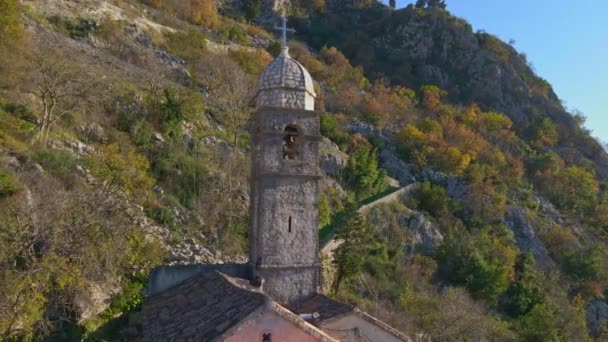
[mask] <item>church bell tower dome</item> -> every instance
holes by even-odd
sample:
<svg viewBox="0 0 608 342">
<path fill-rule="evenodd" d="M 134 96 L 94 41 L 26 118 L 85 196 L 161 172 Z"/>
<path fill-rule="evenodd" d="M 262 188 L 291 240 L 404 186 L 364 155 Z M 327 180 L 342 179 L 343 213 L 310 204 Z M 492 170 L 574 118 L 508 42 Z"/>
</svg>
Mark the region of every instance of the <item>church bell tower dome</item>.
<svg viewBox="0 0 608 342">
<path fill-rule="evenodd" d="M 258 81 L 256 88 L 256 105 L 258 108 L 267 106 L 271 107 L 295 109 L 314 110 L 314 103 L 316 96 L 313 80 L 308 71 L 298 62 L 289 55 L 287 47 L 283 47 L 281 54 L 272 62 L 267 67 L 263 72 Z"/>
<path fill-rule="evenodd" d="M 314 111 L 316 95 L 312 78 L 306 69 L 289 55 L 287 47 L 287 20 L 283 15 L 282 35 L 282 53 L 264 70 L 257 83 L 255 100 L 258 109 L 253 113 L 252 129 L 250 210 L 249 263 L 252 283 L 263 285 L 263 291 L 280 304 L 295 305 L 317 293 L 320 275 L 318 199 L 320 190 L 319 152 L 320 130 L 319 114 Z"/>
</svg>

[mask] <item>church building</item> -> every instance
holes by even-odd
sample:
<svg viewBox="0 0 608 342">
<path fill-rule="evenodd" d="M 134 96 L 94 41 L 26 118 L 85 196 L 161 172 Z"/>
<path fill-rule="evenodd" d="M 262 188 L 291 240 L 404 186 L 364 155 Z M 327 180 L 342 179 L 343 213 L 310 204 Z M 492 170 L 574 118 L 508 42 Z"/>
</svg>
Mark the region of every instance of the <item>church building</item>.
<svg viewBox="0 0 608 342">
<path fill-rule="evenodd" d="M 255 342 L 290 341 L 410 341 L 408 337 L 384 323 L 348 304 L 340 302 L 318 293 L 321 270 L 319 253 L 318 208 L 321 173 L 319 167 L 319 142 L 321 138 L 319 116 L 315 109 L 315 93 L 313 80 L 307 70 L 289 55 L 286 43 L 286 20 L 283 19 L 283 51 L 265 70 L 258 81 L 255 100 L 256 109 L 253 115 L 252 144 L 249 263 L 243 264 L 178 266 L 157 268 L 152 272 L 146 298 L 139 319 L 139 324 L 143 341 L 251 341 Z"/>
</svg>

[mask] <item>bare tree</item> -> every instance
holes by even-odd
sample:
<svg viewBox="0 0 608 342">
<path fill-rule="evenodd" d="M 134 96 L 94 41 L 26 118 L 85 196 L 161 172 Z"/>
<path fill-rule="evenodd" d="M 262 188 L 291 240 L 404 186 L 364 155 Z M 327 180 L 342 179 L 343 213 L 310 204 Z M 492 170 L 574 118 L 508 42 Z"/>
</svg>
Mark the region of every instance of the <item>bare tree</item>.
<svg viewBox="0 0 608 342">
<path fill-rule="evenodd" d="M 32 81 L 34 87 L 32 92 L 41 102 L 40 114 L 35 141 L 40 143 L 45 147 L 48 143 L 49 136 L 53 125 L 69 113 L 77 110 L 86 102 L 92 89 L 92 84 L 84 81 L 83 72 L 69 57 L 57 49 L 51 48 L 41 48 L 34 52 L 32 60 L 33 64 Z"/>
<path fill-rule="evenodd" d="M 242 70 L 238 64 L 225 56 L 209 54 L 199 62 L 196 71 L 202 87 L 205 89 L 216 104 L 225 110 L 226 114 L 226 120 L 232 131 L 233 135 L 233 142 L 236 154 L 239 134 L 246 126 L 250 116 L 249 104 L 254 94 L 254 80 Z"/>
</svg>

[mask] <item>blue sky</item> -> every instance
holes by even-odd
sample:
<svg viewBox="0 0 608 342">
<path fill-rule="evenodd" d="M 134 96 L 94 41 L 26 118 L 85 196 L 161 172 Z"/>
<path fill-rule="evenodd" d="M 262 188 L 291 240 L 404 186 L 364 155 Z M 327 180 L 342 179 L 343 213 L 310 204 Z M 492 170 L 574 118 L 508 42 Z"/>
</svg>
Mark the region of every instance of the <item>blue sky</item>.
<svg viewBox="0 0 608 342">
<path fill-rule="evenodd" d="M 548 80 L 553 86 L 556 93 L 564 102 L 568 109 L 581 111 L 587 118 L 586 127 L 593 131 L 593 135 L 608 143 L 608 73 L 608 0 L 447 0 L 448 9 L 453 15 L 464 18 L 473 25 L 474 30 L 483 30 L 496 35 L 506 41 L 514 38 L 516 50 L 525 53 L 539 76 Z M 398 9 L 414 2 L 414 0 L 397 0 Z"/>
</svg>

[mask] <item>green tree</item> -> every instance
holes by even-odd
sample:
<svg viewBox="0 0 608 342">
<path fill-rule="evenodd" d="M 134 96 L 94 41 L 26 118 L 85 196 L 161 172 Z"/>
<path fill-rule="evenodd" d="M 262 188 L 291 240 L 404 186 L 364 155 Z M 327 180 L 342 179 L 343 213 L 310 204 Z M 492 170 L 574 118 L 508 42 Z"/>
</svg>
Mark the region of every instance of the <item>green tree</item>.
<svg viewBox="0 0 608 342">
<path fill-rule="evenodd" d="M 338 247 L 334 253 L 334 263 L 336 266 L 336 277 L 334 285 L 334 292 L 337 294 L 343 281 L 351 278 L 359 273 L 363 264 L 365 255 L 368 253 L 372 241 L 373 235 L 372 227 L 365 216 L 357 212 L 357 207 L 356 202 L 351 200 L 347 203 L 346 214 L 342 219 L 336 231 L 335 239 L 343 243 Z"/>
<path fill-rule="evenodd" d="M 161 106 L 162 114 L 162 124 L 161 124 L 163 132 L 169 136 L 175 138 L 179 137 L 181 134 L 181 125 L 185 118 L 182 107 L 182 103 L 176 96 L 175 92 L 169 88 L 164 90 L 165 100 Z"/>
<path fill-rule="evenodd" d="M 416 4 L 415 6 L 419 8 L 438 8 L 445 9 L 447 6 L 445 0 L 417 0 Z"/>
<path fill-rule="evenodd" d="M 557 310 L 549 304 L 540 304 L 533 307 L 531 311 L 520 319 L 517 323 L 517 328 L 521 340 L 527 342 L 550 341 L 567 341 L 568 339 L 561 335 L 559 326 L 557 326 Z"/>
<path fill-rule="evenodd" d="M 361 145 L 350 155 L 347 165 L 343 171 L 343 179 L 348 188 L 351 189 L 359 200 L 378 193 L 386 188 L 385 171 L 379 168 L 377 155 L 375 151 L 365 146 Z"/>
<path fill-rule="evenodd" d="M 441 275 L 453 284 L 466 286 L 474 297 L 484 299 L 493 302 L 508 288 L 511 275 L 516 258 L 516 250 L 500 237 L 492 234 L 491 228 L 487 227 L 476 233 L 472 234 L 465 231 L 451 232 L 447 235 L 439 249 L 437 255 L 440 265 Z"/>
<path fill-rule="evenodd" d="M 269 54 L 275 58 L 279 56 L 281 51 L 281 43 L 277 41 L 271 41 L 266 48 L 266 50 Z"/>
<path fill-rule="evenodd" d="M 450 213 L 454 206 L 453 202 L 447 194 L 446 190 L 442 187 L 438 185 L 434 185 L 429 182 L 425 182 L 419 189 L 415 191 L 413 198 L 414 203 L 411 203 L 418 209 L 423 210 L 431 214 L 432 216 L 437 217 Z"/>
<path fill-rule="evenodd" d="M 536 306 L 544 301 L 544 293 L 540 282 L 541 279 L 538 273 L 534 268 L 534 257 L 529 253 L 519 255 L 515 268 L 516 272 L 517 280 L 511 284 L 502 303 L 505 311 L 514 318 L 526 314 Z"/>
<path fill-rule="evenodd" d="M 598 244 L 596 245 L 576 252 L 566 258 L 566 271 L 578 280 L 584 280 L 603 281 L 608 280 L 608 254 L 604 248 Z"/>
<path fill-rule="evenodd" d="M 253 20 L 260 16 L 262 7 L 262 0 L 249 0 L 243 2 L 243 10 L 245 14 L 245 17 L 249 20 Z"/>
<path fill-rule="evenodd" d="M 558 142 L 560 136 L 558 131 L 558 127 L 550 117 L 543 117 L 530 127 L 530 130 L 532 130 L 531 138 L 533 146 L 540 150 L 544 150 L 554 145 Z"/>
<path fill-rule="evenodd" d="M 319 226 L 320 228 L 325 226 L 331 223 L 332 213 L 331 214 L 331 209 L 328 197 L 324 194 L 321 194 L 319 198 Z"/>
<path fill-rule="evenodd" d="M 396 0 L 390 0 L 389 3 L 390 7 L 394 9 L 396 8 Z"/>
</svg>

